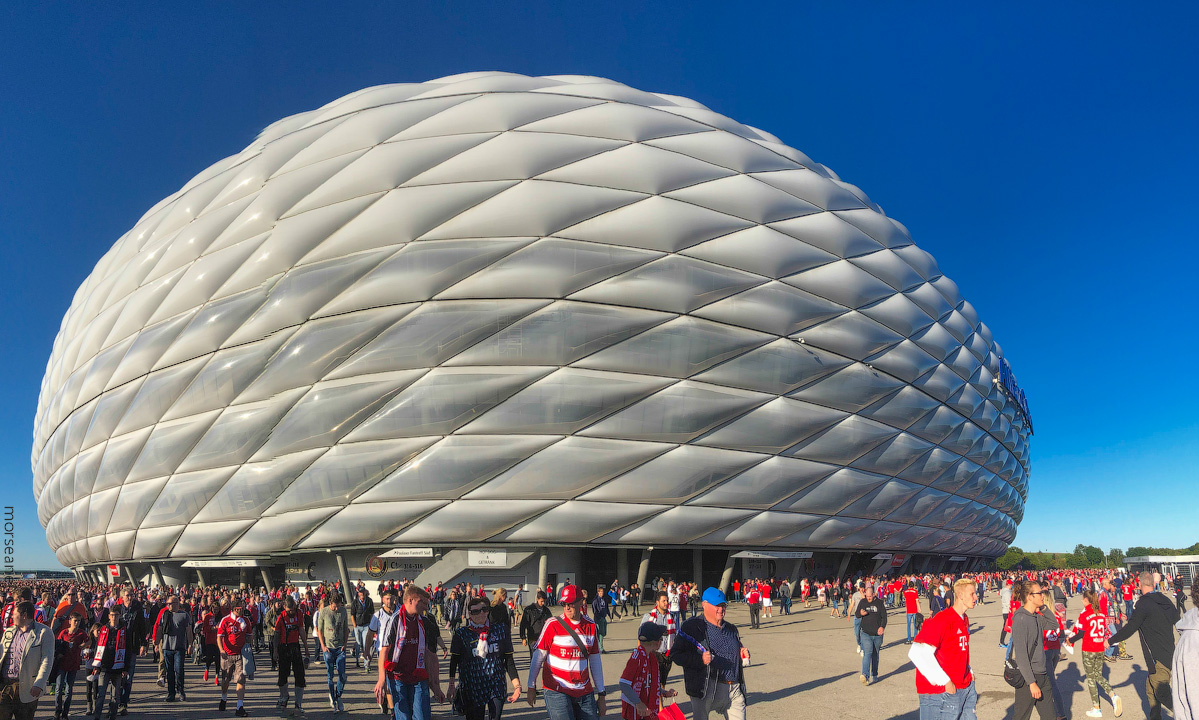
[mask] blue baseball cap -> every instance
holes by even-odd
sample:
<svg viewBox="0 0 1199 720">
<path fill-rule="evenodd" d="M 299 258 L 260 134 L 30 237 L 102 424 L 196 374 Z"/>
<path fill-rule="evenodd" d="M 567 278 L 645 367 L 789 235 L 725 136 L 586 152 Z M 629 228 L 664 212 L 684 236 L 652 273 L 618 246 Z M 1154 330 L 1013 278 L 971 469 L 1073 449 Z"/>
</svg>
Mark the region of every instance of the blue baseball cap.
<svg viewBox="0 0 1199 720">
<path fill-rule="evenodd" d="M 725 593 L 715 587 L 709 587 L 704 592 L 702 596 L 703 602 L 713 605 L 723 605 L 727 603 Z"/>
</svg>

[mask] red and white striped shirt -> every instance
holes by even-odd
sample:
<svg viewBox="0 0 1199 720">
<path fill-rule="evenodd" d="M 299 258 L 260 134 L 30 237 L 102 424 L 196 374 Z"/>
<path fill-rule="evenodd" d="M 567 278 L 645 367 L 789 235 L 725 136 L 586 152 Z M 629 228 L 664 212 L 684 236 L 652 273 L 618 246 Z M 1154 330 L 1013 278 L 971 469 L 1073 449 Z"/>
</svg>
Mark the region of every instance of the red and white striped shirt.
<svg viewBox="0 0 1199 720">
<path fill-rule="evenodd" d="M 543 665 L 542 678 L 542 688 L 578 697 L 592 693 L 597 686 L 602 690 L 603 684 L 596 625 L 585 617 L 580 618 L 580 623 L 570 623 L 573 628 L 586 647 L 587 658 L 563 623 L 571 622 L 562 615 L 545 623 L 530 665 L 529 687 L 534 687 L 538 665 Z"/>
</svg>

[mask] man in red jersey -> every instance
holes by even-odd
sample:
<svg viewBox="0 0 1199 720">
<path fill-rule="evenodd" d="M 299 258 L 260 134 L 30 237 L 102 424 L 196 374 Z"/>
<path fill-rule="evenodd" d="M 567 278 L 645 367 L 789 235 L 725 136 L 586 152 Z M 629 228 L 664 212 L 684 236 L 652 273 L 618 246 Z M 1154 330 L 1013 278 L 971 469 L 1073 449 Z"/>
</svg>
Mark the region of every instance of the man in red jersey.
<svg viewBox="0 0 1199 720">
<path fill-rule="evenodd" d="M 603 670 L 600 658 L 596 625 L 583 615 L 584 597 L 575 585 L 566 585 L 561 590 L 560 599 L 564 607 L 563 615 L 546 622 L 530 662 L 527 697 L 530 706 L 535 705 L 537 677 L 543 666 L 542 687 L 549 720 L 595 720 L 606 713 Z"/>
<path fill-rule="evenodd" d="M 965 613 L 976 605 L 977 589 L 974 580 L 963 578 L 954 583 L 954 605 L 939 612 L 924 623 L 909 652 L 909 657 L 917 669 L 916 686 L 919 697 L 919 720 L 976 720 L 977 693 L 970 665 L 969 642 L 969 620 Z"/>
<path fill-rule="evenodd" d="M 218 627 L 218 644 L 220 651 L 221 698 L 218 705 L 218 711 L 224 711 L 226 707 L 228 687 L 231 681 L 236 684 L 237 706 L 235 714 L 240 717 L 245 717 L 247 713 L 244 706 L 245 683 L 246 679 L 242 651 L 252 628 L 246 615 L 246 609 L 239 604 L 233 606 L 231 614 L 222 619 Z"/>
<path fill-rule="evenodd" d="M 916 589 L 914 582 L 911 582 L 903 592 L 905 607 L 907 630 L 907 637 L 906 644 L 910 645 L 912 642 L 915 619 L 919 611 L 919 593 Z"/>
</svg>

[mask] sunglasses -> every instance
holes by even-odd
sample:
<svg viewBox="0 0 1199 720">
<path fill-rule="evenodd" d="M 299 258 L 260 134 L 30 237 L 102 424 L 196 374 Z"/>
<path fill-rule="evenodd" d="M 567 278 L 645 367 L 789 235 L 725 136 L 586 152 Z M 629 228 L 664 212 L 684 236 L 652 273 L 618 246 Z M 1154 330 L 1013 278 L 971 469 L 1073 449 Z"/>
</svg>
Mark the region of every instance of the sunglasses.
<svg viewBox="0 0 1199 720">
<path fill-rule="evenodd" d="M 471 615 L 483 614 L 488 612 L 488 609 L 485 607 L 479 607 L 481 608 L 474 609 L 470 611 Z"/>
</svg>

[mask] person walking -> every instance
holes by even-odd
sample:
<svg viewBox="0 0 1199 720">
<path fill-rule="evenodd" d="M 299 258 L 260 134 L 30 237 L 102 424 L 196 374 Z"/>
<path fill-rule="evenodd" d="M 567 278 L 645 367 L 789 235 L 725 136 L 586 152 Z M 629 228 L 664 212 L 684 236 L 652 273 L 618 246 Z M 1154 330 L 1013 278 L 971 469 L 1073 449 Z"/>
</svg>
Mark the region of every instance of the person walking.
<svg viewBox="0 0 1199 720">
<path fill-rule="evenodd" d="M 1028 581 L 1022 584 L 1020 595 L 1023 605 L 1014 613 L 1009 653 L 1024 680 L 1024 684 L 1015 690 L 1013 720 L 1028 720 L 1035 708 L 1041 720 L 1056 720 L 1057 714 L 1045 659 L 1044 642 L 1044 631 L 1056 629 L 1056 623 L 1052 623 L 1039 612 L 1044 604 L 1044 591 L 1038 582 Z"/>
<path fill-rule="evenodd" d="M 365 664 L 366 672 L 369 672 L 372 658 L 378 657 L 379 643 L 389 628 L 389 623 L 394 619 L 398 609 L 398 596 L 395 588 L 386 588 L 381 595 L 381 607 L 372 615 L 366 639 L 367 651 Z M 382 715 L 390 715 L 394 712 L 389 693 L 379 705 Z"/>
<path fill-rule="evenodd" d="M 955 604 L 928 618 L 914 638 L 908 655 L 916 669 L 916 688 L 919 699 L 919 720 L 976 720 L 977 693 L 970 663 L 968 611 L 975 606 L 977 598 L 976 584 L 973 580 L 963 578 L 955 583 Z"/>
<path fill-rule="evenodd" d="M 40 697 L 45 692 L 54 660 L 55 638 L 47 626 L 34 620 L 36 610 L 31 601 L 23 600 L 15 604 L 12 616 L 13 625 L 5 630 L 0 645 L 0 717 L 32 720 Z"/>
<path fill-rule="evenodd" d="M 690 619 L 681 625 L 672 655 L 673 659 L 684 668 L 684 687 L 691 699 L 692 720 L 707 720 L 712 712 L 721 714 L 728 720 L 746 720 L 746 698 L 743 662 L 749 659 L 748 650 L 743 646 L 736 626 L 724 620 L 727 609 L 726 594 L 714 587 L 708 587 L 702 595 L 703 616 Z"/>
<path fill-rule="evenodd" d="M 1103 674 L 1103 657 L 1107 646 L 1106 642 L 1109 632 L 1106 614 L 1099 610 L 1099 595 L 1094 589 L 1087 589 L 1082 593 L 1086 602 L 1083 610 L 1075 624 L 1075 634 L 1068 640 L 1072 645 L 1082 638 L 1083 666 L 1092 703 L 1092 709 L 1087 712 L 1087 716 L 1093 718 L 1102 717 L 1099 689 L 1108 693 L 1117 717 L 1121 716 L 1123 711 L 1121 700 Z"/>
<path fill-rule="evenodd" d="M 597 638 L 600 654 L 604 654 L 604 639 L 607 633 L 607 629 L 610 611 L 610 606 L 608 597 L 602 585 L 597 588 L 596 596 L 591 604 L 592 616 L 592 620 L 596 625 Z"/>
<path fill-rule="evenodd" d="M 545 591 L 537 590 L 536 598 L 534 603 L 526 607 L 522 615 L 519 627 L 519 633 L 522 645 L 528 648 L 531 656 L 535 651 L 537 643 L 545 624 L 553 615 L 547 604 L 548 598 Z"/>
<path fill-rule="evenodd" d="M 285 711 L 290 698 L 287 691 L 289 673 L 293 676 L 296 695 L 293 716 L 304 717 L 303 696 L 306 685 L 305 672 L 308 655 L 308 643 L 303 616 L 294 597 L 289 595 L 284 598 L 284 608 L 276 620 L 275 629 L 278 646 L 278 672 L 277 685 L 279 692 L 277 707 L 281 712 Z"/>
<path fill-rule="evenodd" d="M 78 613 L 71 613 L 65 627 L 59 632 L 55 644 L 64 649 L 57 669 L 58 673 L 54 683 L 55 707 L 55 719 L 68 717 L 73 696 L 73 690 L 82 661 L 81 653 L 89 643 L 89 635 L 84 628 L 83 616 Z"/>
<path fill-rule="evenodd" d="M 745 595 L 745 601 L 749 610 L 750 624 L 750 629 L 759 629 L 760 625 L 761 603 L 761 595 L 756 584 L 748 585 Z"/>
<path fill-rule="evenodd" d="M 176 702 L 177 696 L 186 702 L 185 665 L 187 651 L 193 639 L 193 622 L 190 614 L 181 604 L 178 595 L 169 596 L 166 612 L 161 615 L 157 635 L 166 671 L 167 702 Z M 114 605 L 109 612 L 120 606 Z"/>
<path fill-rule="evenodd" d="M 596 625 L 583 615 L 584 596 L 575 585 L 567 585 L 561 588 L 559 599 L 563 606 L 563 614 L 546 622 L 530 662 L 527 689 L 527 702 L 531 707 L 535 705 L 537 676 L 541 671 L 543 696 L 549 720 L 595 720 L 606 712 L 603 667 L 600 658 Z"/>
<path fill-rule="evenodd" d="M 382 705 L 390 695 L 396 720 L 431 720 L 430 691 L 439 703 L 445 699 L 440 683 L 438 658 L 436 653 L 439 634 L 436 622 L 426 614 L 431 600 L 429 593 L 413 583 L 405 587 L 400 608 L 394 618 L 389 622 L 380 642 L 378 678 L 374 690 L 376 701 Z"/>
<path fill-rule="evenodd" d="M 861 623 L 862 617 L 857 614 L 857 606 L 864 597 L 864 592 L 860 587 L 856 586 L 850 600 L 850 607 L 853 609 L 851 615 L 855 650 L 859 655 L 863 655 L 863 647 L 861 643 Z"/>
<path fill-rule="evenodd" d="M 670 653 L 677 635 L 677 627 L 674 623 L 674 619 L 668 611 L 668 597 L 664 591 L 659 591 L 654 608 L 642 617 L 641 624 L 652 622 L 662 627 L 664 631 L 663 639 L 660 645 L 657 654 L 659 666 L 659 679 L 663 687 L 667 682 L 669 674 L 673 666 L 673 662 L 670 658 Z"/>
<path fill-rule="evenodd" d="M 492 608 L 484 597 L 475 597 L 468 600 L 467 623 L 453 634 L 450 645 L 447 695 L 453 699 L 456 689 L 461 690 L 463 714 L 467 720 L 500 720 L 505 702 L 517 702 L 522 690 L 516 667 L 509 623 L 495 623 L 490 616 Z M 509 697 L 505 690 L 505 674 L 510 678 L 513 689 Z M 461 685 L 457 689 L 455 677 L 461 675 Z"/>
<path fill-rule="evenodd" d="M 1172 708 L 1172 692 L 1170 685 L 1174 651 L 1173 627 L 1179 620 L 1178 610 L 1166 595 L 1154 589 L 1154 579 L 1152 574 L 1143 571 L 1139 577 L 1142 597 L 1136 602 L 1133 613 L 1123 627 L 1108 639 L 1108 645 L 1115 646 L 1139 631 L 1145 661 L 1149 672 L 1146 682 L 1146 692 L 1150 710 L 1148 720 L 1160 720 L 1162 716 L 1161 707 Z"/>
<path fill-rule="evenodd" d="M 375 605 L 365 586 L 360 586 L 352 603 L 350 616 L 353 623 L 353 633 L 355 641 L 354 658 L 357 667 L 365 667 L 369 673 L 369 650 L 367 639 L 372 619 L 375 612 Z"/>
<path fill-rule="evenodd" d="M 334 590 L 327 607 L 321 610 L 317 620 L 317 637 L 327 672 L 327 682 L 330 705 L 334 712 L 345 712 L 341 699 L 347 681 L 345 665 L 348 636 L 349 617 L 340 594 Z M 335 671 L 337 676 L 336 683 L 334 679 Z"/>
<path fill-rule="evenodd" d="M 243 649 L 250 637 L 252 629 L 245 607 L 239 604 L 232 606 L 230 614 L 221 619 L 217 632 L 217 642 L 220 653 L 220 676 L 221 698 L 218 704 L 218 710 L 224 712 L 226 707 L 229 683 L 235 684 L 237 702 L 235 716 L 246 717 L 248 713 L 243 705 L 246 685 L 246 676 L 243 655 Z"/>
<path fill-rule="evenodd" d="M 1010 618 L 1012 602 L 1013 585 L 1011 580 L 1007 579 L 1004 583 L 1000 591 L 1000 600 L 1003 622 L 999 643 L 1000 647 L 1006 649 L 1007 645 L 1007 637 L 1010 631 Z M 932 606 L 930 602 L 930 614 L 932 611 Z"/>
<path fill-rule="evenodd" d="M 883 636 L 887 622 L 887 611 L 884 603 L 876 595 L 873 585 L 867 585 L 862 598 L 855 606 L 854 614 L 855 624 L 860 626 L 859 631 L 860 654 L 862 654 L 862 672 L 859 680 L 865 685 L 872 685 L 878 678 L 879 657 L 883 644 Z"/>
<path fill-rule="evenodd" d="M 103 714 L 106 697 L 110 697 L 108 719 L 113 720 L 117 717 L 117 707 L 121 695 L 127 655 L 132 651 L 126 629 L 123 625 L 122 609 L 121 605 L 114 605 L 107 610 L 107 624 L 99 629 L 92 667 L 93 673 L 96 677 L 94 720 L 99 720 Z M 174 702 L 173 698 L 167 700 Z"/>
<path fill-rule="evenodd" d="M 907 637 L 906 644 L 911 645 L 914 633 L 916 618 L 920 611 L 919 604 L 919 592 L 916 590 L 915 581 L 908 583 L 903 593 L 906 617 L 906 623 Z"/>
<path fill-rule="evenodd" d="M 1192 608 L 1186 612 L 1175 626 L 1179 633 L 1178 641 L 1173 655 L 1171 683 L 1172 687 L 1172 701 L 1175 720 L 1199 720 L 1199 582 L 1192 580 L 1191 587 L 1191 596 Z"/>
<path fill-rule="evenodd" d="M 653 622 L 643 622 L 638 631 L 638 646 L 632 652 L 620 679 L 621 703 L 621 720 L 640 720 L 657 717 L 662 698 L 674 697 L 677 693 L 673 690 L 664 690 L 659 673 L 659 666 L 654 658 L 660 654 L 662 638 L 666 635 L 663 626 Z"/>
</svg>

